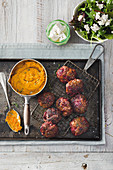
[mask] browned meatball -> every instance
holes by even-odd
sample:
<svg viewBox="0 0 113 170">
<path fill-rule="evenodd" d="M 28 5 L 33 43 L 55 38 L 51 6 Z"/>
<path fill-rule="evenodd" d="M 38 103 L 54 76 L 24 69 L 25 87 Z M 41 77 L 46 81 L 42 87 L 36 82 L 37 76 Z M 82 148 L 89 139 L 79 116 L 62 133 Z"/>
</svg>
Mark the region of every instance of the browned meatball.
<svg viewBox="0 0 113 170">
<path fill-rule="evenodd" d="M 40 105 L 41 106 L 44 108 L 48 108 L 54 103 L 55 99 L 55 97 L 53 93 L 49 92 L 46 92 L 42 94 L 38 97 L 38 102 Z"/>
<path fill-rule="evenodd" d="M 76 79 L 69 81 L 66 85 L 66 93 L 70 95 L 70 96 L 74 96 L 76 94 L 81 92 L 82 90 L 83 92 L 83 84 L 82 80 L 78 79 Z"/>
<path fill-rule="evenodd" d="M 50 121 L 45 121 L 47 122 L 43 123 L 40 129 L 41 134 L 46 137 L 49 138 L 55 137 L 57 135 L 58 131 L 58 127 Z"/>
<path fill-rule="evenodd" d="M 86 118 L 84 117 L 76 117 L 78 118 L 74 118 L 70 123 L 71 131 L 73 135 L 77 136 L 82 134 L 88 130 L 89 126 L 89 124 Z"/>
<path fill-rule="evenodd" d="M 63 116 L 69 116 L 72 112 L 72 108 L 70 103 L 68 99 L 63 97 L 59 98 L 56 102 L 56 106 L 59 110 L 63 112 L 63 114 L 62 112 Z"/>
<path fill-rule="evenodd" d="M 86 112 L 87 108 L 87 101 L 84 95 L 79 94 L 77 95 L 71 99 L 72 106 L 74 111 L 82 114 L 82 113 Z"/>
<path fill-rule="evenodd" d="M 70 68 L 66 66 L 62 66 L 61 68 L 57 70 L 56 75 L 57 73 L 57 76 L 62 83 L 65 83 L 69 81 L 74 79 L 76 75 L 76 73 L 75 69 Z"/>
<path fill-rule="evenodd" d="M 61 113 L 58 109 L 54 108 L 51 108 L 47 109 L 44 113 L 44 117 L 43 115 L 44 121 L 52 121 L 54 123 L 58 123 L 61 119 Z"/>
</svg>

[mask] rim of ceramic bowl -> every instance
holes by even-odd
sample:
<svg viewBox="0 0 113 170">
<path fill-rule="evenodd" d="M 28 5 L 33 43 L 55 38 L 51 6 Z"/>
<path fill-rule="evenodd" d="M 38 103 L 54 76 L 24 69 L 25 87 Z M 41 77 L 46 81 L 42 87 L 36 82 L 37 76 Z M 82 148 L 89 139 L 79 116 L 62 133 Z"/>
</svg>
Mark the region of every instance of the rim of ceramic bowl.
<svg viewBox="0 0 113 170">
<path fill-rule="evenodd" d="M 44 66 L 38 61 L 34 59 L 23 59 L 21 60 L 14 65 L 11 70 L 8 78 L 8 83 L 15 93 L 16 93 L 21 96 L 26 97 L 26 96 L 29 97 L 35 96 L 41 92 L 42 92 L 42 91 L 45 87 L 47 83 L 47 72 Z M 32 61 L 37 63 L 41 65 L 44 70 L 46 76 L 46 80 L 44 85 L 42 89 L 38 92 L 32 95 L 33 94 L 29 95 L 21 94 L 16 91 L 13 87 L 9 81 L 12 74 L 12 73 L 17 66 L 19 64 L 23 62 L 27 62 L 25 61 Z"/>
<path fill-rule="evenodd" d="M 95 41 L 97 40 L 88 40 L 83 37 L 80 33 L 80 32 L 74 29 L 76 33 L 80 38 L 88 42 L 93 43 L 102 43 L 108 40 L 108 39 L 99 40 Z M 75 16 L 76 18 L 78 8 L 84 3 L 88 3 L 87 2 L 83 0 L 83 1 L 76 5 L 73 11 L 73 16 Z M 72 27 L 74 28 L 74 26 Z M 73 18 L 72 17 L 72 19 L 73 19 Z"/>
<path fill-rule="evenodd" d="M 48 39 L 52 42 L 56 44 L 59 44 L 64 43 L 68 41 L 70 37 L 70 28 L 68 24 L 64 21 L 59 19 L 55 20 L 54 20 L 49 23 L 46 30 L 46 35 Z M 68 36 L 67 34 L 66 40 L 65 38 L 64 40 L 60 42 L 57 42 L 53 41 L 50 37 L 49 39 L 48 31 L 50 33 L 51 26 L 56 22 L 58 22 L 58 21 L 64 24 L 65 26 L 66 24 Z M 52 25 L 52 23 L 53 23 L 53 24 Z"/>
</svg>

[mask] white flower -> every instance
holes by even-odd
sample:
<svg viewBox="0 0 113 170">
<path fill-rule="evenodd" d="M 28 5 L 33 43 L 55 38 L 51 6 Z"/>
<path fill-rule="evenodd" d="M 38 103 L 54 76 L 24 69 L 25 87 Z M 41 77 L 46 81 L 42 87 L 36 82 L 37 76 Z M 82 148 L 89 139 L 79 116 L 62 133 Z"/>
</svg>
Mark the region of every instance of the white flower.
<svg viewBox="0 0 113 170">
<path fill-rule="evenodd" d="M 113 34 L 113 31 L 110 32 Z"/>
<path fill-rule="evenodd" d="M 81 28 L 80 31 L 81 32 L 82 32 Z"/>
<path fill-rule="evenodd" d="M 100 37 L 99 33 L 98 35 L 97 33 L 97 37 Z"/>
<path fill-rule="evenodd" d="M 86 30 L 88 34 L 90 29 L 88 23 L 87 25 L 84 25 L 85 30 L 86 28 Z"/>
<path fill-rule="evenodd" d="M 111 25 L 110 24 L 111 20 L 107 20 L 105 24 L 105 26 Z"/>
<path fill-rule="evenodd" d="M 102 9 L 104 6 L 104 4 L 98 4 L 97 2 L 97 7 L 98 5 L 99 9 Z"/>
<path fill-rule="evenodd" d="M 91 29 L 95 32 L 96 32 L 100 29 L 98 25 L 97 24 L 93 24 L 93 26 L 91 26 Z"/>
<path fill-rule="evenodd" d="M 105 15 L 104 13 L 102 16 L 102 19 L 106 22 L 108 19 L 108 14 Z"/>
<path fill-rule="evenodd" d="M 85 18 L 83 18 L 83 22 L 85 22 Z"/>
<path fill-rule="evenodd" d="M 104 25 L 105 23 L 106 22 L 102 19 L 103 20 L 98 21 L 99 26 L 100 25 Z"/>
<path fill-rule="evenodd" d="M 78 20 L 79 21 L 81 21 L 83 17 L 83 15 L 79 15 Z"/>
<path fill-rule="evenodd" d="M 95 19 L 96 17 L 96 20 L 100 19 L 100 12 L 97 12 L 96 15 Z"/>
<path fill-rule="evenodd" d="M 103 14 L 102 17 L 101 16 L 99 20 L 101 21 L 98 21 L 98 24 L 101 25 L 105 25 L 105 24 L 108 20 L 108 14 L 104 15 L 106 14 Z M 109 24 L 108 22 L 107 24 Z"/>
</svg>

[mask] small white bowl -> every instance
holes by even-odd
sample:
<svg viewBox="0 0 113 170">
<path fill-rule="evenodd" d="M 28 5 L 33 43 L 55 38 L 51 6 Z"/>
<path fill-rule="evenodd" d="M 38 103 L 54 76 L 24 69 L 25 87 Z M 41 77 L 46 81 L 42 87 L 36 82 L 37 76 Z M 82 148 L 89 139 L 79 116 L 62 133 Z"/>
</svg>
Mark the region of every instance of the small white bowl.
<svg viewBox="0 0 113 170">
<path fill-rule="evenodd" d="M 80 32 L 74 29 L 76 33 L 80 38 L 88 42 L 93 43 L 102 43 L 108 40 L 108 39 L 99 40 L 95 41 L 97 40 L 91 40 L 93 41 L 85 39 L 80 33 Z M 88 3 L 85 1 L 80 2 L 74 9 L 73 12 L 73 16 L 76 18 L 78 14 L 78 8 L 84 3 Z M 74 28 L 74 26 L 72 27 Z M 73 18 L 72 17 L 72 19 L 73 19 Z"/>
</svg>

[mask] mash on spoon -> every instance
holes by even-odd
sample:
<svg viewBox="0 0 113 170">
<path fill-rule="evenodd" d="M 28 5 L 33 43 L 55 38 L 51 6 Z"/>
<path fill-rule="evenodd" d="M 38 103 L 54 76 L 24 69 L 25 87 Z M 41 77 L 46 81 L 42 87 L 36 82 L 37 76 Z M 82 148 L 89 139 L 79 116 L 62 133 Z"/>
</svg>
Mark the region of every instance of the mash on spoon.
<svg viewBox="0 0 113 170">
<path fill-rule="evenodd" d="M 8 124 L 11 129 L 15 132 L 17 132 L 21 130 L 22 128 L 22 126 L 20 126 L 21 120 L 19 115 L 16 111 L 12 109 L 13 110 L 11 110 L 8 112 L 5 120 Z"/>
</svg>

